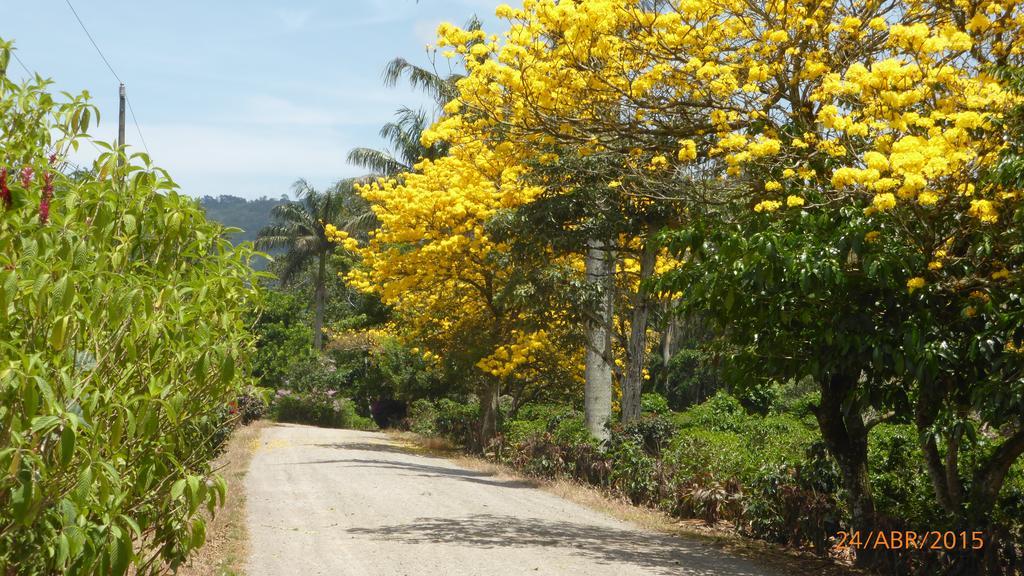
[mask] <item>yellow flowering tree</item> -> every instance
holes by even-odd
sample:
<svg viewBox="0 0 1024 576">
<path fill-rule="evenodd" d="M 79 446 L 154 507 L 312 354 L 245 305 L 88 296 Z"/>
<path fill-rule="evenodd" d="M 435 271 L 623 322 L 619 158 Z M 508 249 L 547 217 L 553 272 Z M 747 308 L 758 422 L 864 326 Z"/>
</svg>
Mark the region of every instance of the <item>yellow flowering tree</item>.
<svg viewBox="0 0 1024 576">
<path fill-rule="evenodd" d="M 487 230 L 487 222 L 499 211 L 529 201 L 537 190 L 519 185 L 520 166 L 502 149 L 492 150 L 477 142 L 465 141 L 453 146 L 449 156 L 419 163 L 416 171 L 404 174 L 402 180 L 379 180 L 362 188 L 363 195 L 371 202 L 380 226 L 362 247 L 338 232 L 333 238 L 358 251 L 363 264 L 346 277 L 356 287 L 378 294 L 384 303 L 393 308 L 399 332 L 448 367 L 449 371 L 471 382 L 481 392 L 481 432 L 484 443 L 495 435 L 498 403 L 503 384 L 525 380 L 567 364 L 564 337 L 556 331 L 567 323 L 551 320 L 539 325 L 528 312 L 536 303 L 516 292 L 518 270 L 507 259 L 507 246 L 495 240 Z"/>
<path fill-rule="evenodd" d="M 677 246 L 680 258 L 702 257 L 720 267 L 696 266 L 678 290 L 697 289 L 688 300 L 721 311 L 724 318 L 750 330 L 730 330 L 755 351 L 774 354 L 778 374 L 814 374 L 824 394 L 817 414 L 824 439 L 842 469 L 855 529 L 871 529 L 875 515 L 867 476 L 867 437 L 873 409 L 900 405 L 900 395 L 923 399 L 940 376 L 948 378 L 964 364 L 934 362 L 942 330 L 979 311 L 962 305 L 1017 276 L 1012 265 L 1018 191 L 985 178 L 1004 148 L 1003 114 L 1017 99 L 989 69 L 1019 62 L 1021 12 L 1017 2 L 817 1 L 748 3 L 737 0 L 646 2 L 623 0 L 568 2 L 525 0 L 521 8 L 501 7 L 497 13 L 511 23 L 504 42 L 485 41 L 475 46 L 450 116 L 425 136 L 511 143 L 532 170 L 522 174 L 552 195 L 580 189 L 593 193 L 601 184 L 661 206 L 682 204 L 690 219 L 700 215 L 702 231 Z M 1017 454 L 980 464 L 974 475 L 987 492 Z M 989 497 L 948 508 L 966 522 L 980 522 Z M 468 32 L 443 25 L 442 44 L 464 45 Z M 933 445 L 923 440 L 940 502 L 947 489 L 938 479 Z M 968 341 L 988 329 L 961 325 L 963 358 L 971 358 Z M 623 209 L 606 193 L 591 204 L 598 211 Z M 936 329 L 925 334 L 910 327 L 926 317 Z M 940 406 L 951 406 L 952 395 L 939 392 Z M 1009 436 L 1004 451 L 1015 452 L 1016 436 Z M 933 429 L 937 421 L 922 417 L 922 430 Z M 956 452 L 958 432 L 945 441 Z M 605 159 L 598 171 L 586 159 Z M 872 554 L 866 550 L 858 560 L 870 564 Z"/>
</svg>

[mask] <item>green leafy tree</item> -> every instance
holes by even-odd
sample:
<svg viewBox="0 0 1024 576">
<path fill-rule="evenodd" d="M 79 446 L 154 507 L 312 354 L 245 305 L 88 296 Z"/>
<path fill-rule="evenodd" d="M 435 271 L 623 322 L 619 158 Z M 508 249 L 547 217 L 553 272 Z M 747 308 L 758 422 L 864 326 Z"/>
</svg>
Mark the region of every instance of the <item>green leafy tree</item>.
<svg viewBox="0 0 1024 576">
<path fill-rule="evenodd" d="M 256 338 L 255 349 L 252 360 L 252 375 L 258 378 L 262 386 L 278 388 L 283 385 L 286 378 L 293 366 L 311 359 L 314 354 L 311 331 L 306 319 L 307 315 L 307 307 L 304 300 L 300 295 L 284 291 L 268 290 L 266 296 L 259 309 L 253 310 L 251 320 L 253 333 Z"/>
<path fill-rule="evenodd" d="M 248 380 L 238 366 L 245 361 L 252 341 L 245 328 L 244 313 L 258 296 L 250 246 L 231 247 L 221 226 L 207 221 L 196 201 L 176 193 L 176 184 L 142 154 L 128 155 L 107 145 L 91 171 L 78 171 L 72 179 L 66 157 L 94 123 L 97 113 L 85 96 L 54 97 L 39 77 L 18 86 L 5 76 L 11 44 L 0 42 L 0 188 L 0 384 L 0 538 L 0 573 L 16 574 L 151 574 L 173 569 L 205 541 L 205 524 L 199 510 L 224 502 L 226 485 L 208 466 L 219 449 L 230 402 Z"/>
</svg>

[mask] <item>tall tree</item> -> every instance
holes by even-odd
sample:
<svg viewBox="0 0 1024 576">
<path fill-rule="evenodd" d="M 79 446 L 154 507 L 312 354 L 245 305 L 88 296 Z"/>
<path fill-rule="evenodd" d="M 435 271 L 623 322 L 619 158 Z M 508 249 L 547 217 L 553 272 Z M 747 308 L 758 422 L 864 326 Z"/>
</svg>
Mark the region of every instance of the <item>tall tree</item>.
<svg viewBox="0 0 1024 576">
<path fill-rule="evenodd" d="M 315 266 L 312 275 L 314 291 L 313 340 L 315 349 L 320 350 L 323 344 L 323 325 L 329 257 L 335 248 L 326 234 L 326 226 L 331 225 L 353 234 L 364 232 L 374 225 L 372 215 L 365 202 L 354 189 L 359 179 L 347 179 L 340 181 L 324 192 L 317 191 L 305 179 L 300 179 L 292 186 L 297 201 L 275 207 L 271 212 L 275 222 L 261 229 L 257 237 L 256 246 L 261 249 L 285 248 L 278 279 L 282 285 L 288 285 L 310 266 Z"/>
</svg>

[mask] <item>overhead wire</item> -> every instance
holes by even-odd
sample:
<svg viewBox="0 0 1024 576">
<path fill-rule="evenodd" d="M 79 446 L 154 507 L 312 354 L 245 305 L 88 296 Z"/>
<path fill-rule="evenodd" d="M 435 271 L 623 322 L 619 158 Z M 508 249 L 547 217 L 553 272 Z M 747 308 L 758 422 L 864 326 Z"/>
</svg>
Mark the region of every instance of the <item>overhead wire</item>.
<svg viewBox="0 0 1024 576">
<path fill-rule="evenodd" d="M 33 76 L 33 75 L 27 66 L 23 62 L 17 54 L 15 50 L 11 49 L 9 53 L 13 56 L 16 61 L 30 78 Z"/>
<path fill-rule="evenodd" d="M 121 83 L 123 82 L 114 69 L 94 39 L 75 9 L 69 0 L 65 0 L 76 19 L 95 49 L 114 77 Z"/>
<path fill-rule="evenodd" d="M 115 70 L 91 34 L 72 4 L 70 0 L 65 0 L 66 3 L 94 48 L 108 69 L 114 77 L 120 84 L 125 84 Z M 126 94 L 125 99 L 137 132 L 147 155 L 151 155 L 136 116 L 130 100 Z"/>
<path fill-rule="evenodd" d="M 130 99 L 126 94 L 125 98 L 134 126 L 135 124 L 136 129 L 147 155 L 151 155 L 147 144 L 135 115 Z"/>
</svg>

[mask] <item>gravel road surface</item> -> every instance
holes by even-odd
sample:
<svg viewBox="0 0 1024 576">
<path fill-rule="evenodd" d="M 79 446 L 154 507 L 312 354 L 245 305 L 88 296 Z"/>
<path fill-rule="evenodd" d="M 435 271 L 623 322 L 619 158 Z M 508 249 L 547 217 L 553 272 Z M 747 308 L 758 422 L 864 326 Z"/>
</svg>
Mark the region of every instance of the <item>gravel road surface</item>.
<svg viewBox="0 0 1024 576">
<path fill-rule="evenodd" d="M 726 553 L 704 542 L 649 532 L 516 481 L 458 467 L 446 459 L 409 453 L 383 434 L 277 424 L 264 429 L 246 478 L 249 548 L 247 576 L 328 575 L 371 576 L 497 576 L 530 575 L 637 576 L 641 575 L 722 576 L 775 576 L 781 574 Z"/>
</svg>

